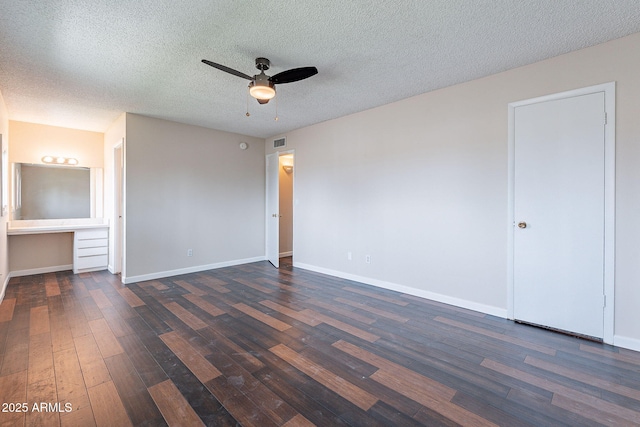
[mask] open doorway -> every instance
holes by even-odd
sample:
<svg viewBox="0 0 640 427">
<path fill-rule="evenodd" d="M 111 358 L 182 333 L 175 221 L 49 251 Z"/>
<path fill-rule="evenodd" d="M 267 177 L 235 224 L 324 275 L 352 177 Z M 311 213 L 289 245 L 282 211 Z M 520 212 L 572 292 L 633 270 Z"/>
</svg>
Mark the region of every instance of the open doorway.
<svg viewBox="0 0 640 427">
<path fill-rule="evenodd" d="M 279 237 L 279 258 L 289 257 L 293 257 L 293 198 L 294 156 L 292 152 L 279 155 Z"/>
<path fill-rule="evenodd" d="M 270 154 L 266 156 L 266 227 L 265 250 L 267 260 L 277 268 L 281 257 L 293 257 L 293 193 L 294 171 L 294 158 L 293 151 L 288 151 Z"/>
</svg>

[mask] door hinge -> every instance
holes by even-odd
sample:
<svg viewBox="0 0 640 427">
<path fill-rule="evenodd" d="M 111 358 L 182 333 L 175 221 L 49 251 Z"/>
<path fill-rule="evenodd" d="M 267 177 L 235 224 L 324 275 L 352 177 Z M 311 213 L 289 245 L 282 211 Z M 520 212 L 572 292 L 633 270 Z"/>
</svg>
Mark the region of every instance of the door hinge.
<svg viewBox="0 0 640 427">
<path fill-rule="evenodd" d="M 606 111 L 604 114 L 604 124 L 607 125 L 608 123 L 608 119 Z"/>
<path fill-rule="evenodd" d="M 603 308 L 606 307 L 606 295 L 603 295 Z"/>
</svg>

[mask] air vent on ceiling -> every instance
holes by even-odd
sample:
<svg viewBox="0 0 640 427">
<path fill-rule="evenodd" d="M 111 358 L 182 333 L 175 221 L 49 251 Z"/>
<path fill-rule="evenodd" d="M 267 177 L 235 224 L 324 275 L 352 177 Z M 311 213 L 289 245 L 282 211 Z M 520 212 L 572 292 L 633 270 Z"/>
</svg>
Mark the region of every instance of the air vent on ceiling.
<svg viewBox="0 0 640 427">
<path fill-rule="evenodd" d="M 284 138 L 277 139 L 273 141 L 273 148 L 281 148 L 286 146 L 286 138 L 282 137 Z"/>
</svg>

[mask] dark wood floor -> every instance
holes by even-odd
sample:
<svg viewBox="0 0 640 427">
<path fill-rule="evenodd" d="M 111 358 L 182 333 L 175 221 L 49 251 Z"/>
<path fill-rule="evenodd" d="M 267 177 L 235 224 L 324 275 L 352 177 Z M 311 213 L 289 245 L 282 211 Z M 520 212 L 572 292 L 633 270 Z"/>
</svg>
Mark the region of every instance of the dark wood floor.
<svg viewBox="0 0 640 427">
<path fill-rule="evenodd" d="M 539 329 L 410 296 L 285 266 L 278 270 L 263 262 L 123 286 L 108 272 L 74 275 L 68 272 L 11 279 L 0 313 L 0 425 L 58 425 L 79 426 L 172 425 L 317 426 L 508 425 L 640 425 L 640 354 Z"/>
</svg>

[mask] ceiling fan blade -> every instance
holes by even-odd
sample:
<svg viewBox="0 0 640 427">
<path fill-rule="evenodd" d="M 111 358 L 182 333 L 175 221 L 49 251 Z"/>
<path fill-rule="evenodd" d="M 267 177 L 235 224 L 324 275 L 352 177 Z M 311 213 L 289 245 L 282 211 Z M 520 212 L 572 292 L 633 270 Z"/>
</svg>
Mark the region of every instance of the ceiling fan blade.
<svg viewBox="0 0 640 427">
<path fill-rule="evenodd" d="M 296 68 L 281 72 L 270 77 L 269 80 L 275 84 L 278 84 L 294 82 L 308 78 L 318 73 L 317 67 L 303 67 L 301 68 Z"/>
<path fill-rule="evenodd" d="M 215 63 L 211 61 L 204 59 L 203 58 L 202 62 L 208 65 L 228 73 L 248 80 L 253 80 L 254 78 L 253 77 L 233 69 L 220 64 Z"/>
</svg>

